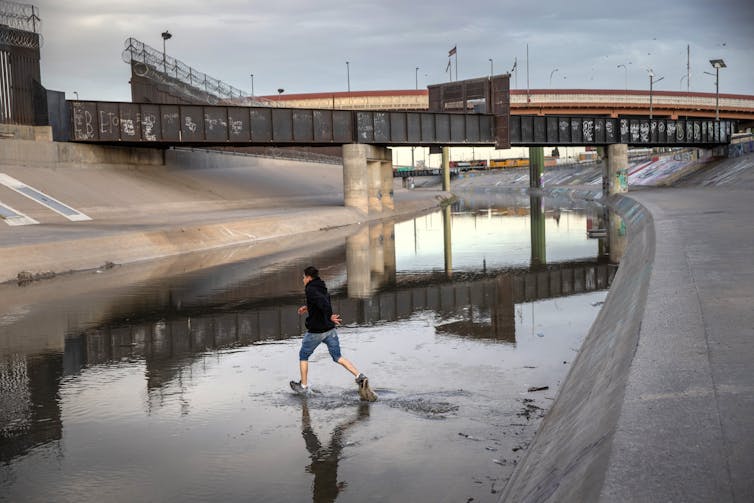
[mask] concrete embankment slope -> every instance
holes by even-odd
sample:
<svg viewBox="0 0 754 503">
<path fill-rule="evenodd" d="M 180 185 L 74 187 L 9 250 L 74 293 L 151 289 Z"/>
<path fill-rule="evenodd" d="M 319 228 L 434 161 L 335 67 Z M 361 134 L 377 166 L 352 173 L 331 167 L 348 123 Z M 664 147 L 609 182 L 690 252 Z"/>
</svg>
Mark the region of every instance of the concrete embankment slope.
<svg viewBox="0 0 754 503">
<path fill-rule="evenodd" d="M 365 215 L 343 205 L 342 165 L 271 159 L 206 151 L 130 149 L 19 140 L 3 140 L 0 144 L 0 172 L 6 180 L 16 180 L 65 204 L 91 219 L 74 221 L 0 183 L 0 203 L 37 221 L 37 225 L 9 226 L 0 221 L 0 282 L 14 280 L 22 270 L 34 274 L 96 268 L 108 262 L 121 264 L 234 245 L 255 245 L 285 236 L 306 234 L 377 218 L 418 211 L 436 206 L 441 198 L 450 196 L 439 191 L 406 191 L 396 187 L 396 209 L 376 215 Z"/>
<path fill-rule="evenodd" d="M 610 201 L 628 224 L 629 243 L 608 297 L 552 407 L 500 499 L 507 502 L 567 502 L 754 501 L 754 363 L 754 226 L 752 201 L 754 197 L 754 155 L 744 159 L 726 161 L 700 175 L 705 184 L 711 180 L 723 181 L 719 186 L 646 189 Z"/>
<path fill-rule="evenodd" d="M 655 249 L 655 238 L 651 215 L 640 205 L 628 198 L 614 198 L 611 203 L 624 220 L 630 237 L 625 253 L 604 305 L 593 325 L 552 407 L 548 413 L 526 455 L 509 481 L 501 501 L 520 502 L 556 501 L 561 502 L 582 502 L 598 500 L 610 455 L 612 440 L 620 413 L 624 392 L 639 334 Z"/>
</svg>

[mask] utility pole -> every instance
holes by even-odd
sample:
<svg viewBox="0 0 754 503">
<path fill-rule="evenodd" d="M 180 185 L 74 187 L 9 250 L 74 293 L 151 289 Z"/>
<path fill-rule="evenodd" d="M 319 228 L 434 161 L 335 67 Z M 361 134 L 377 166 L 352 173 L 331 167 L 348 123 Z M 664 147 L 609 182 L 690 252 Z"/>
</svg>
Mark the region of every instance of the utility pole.
<svg viewBox="0 0 754 503">
<path fill-rule="evenodd" d="M 526 47 L 526 70 L 527 92 L 527 105 L 530 101 L 530 92 L 529 71 L 529 47 L 527 42 Z"/>
<path fill-rule="evenodd" d="M 690 92 L 690 44 L 687 44 L 687 93 Z"/>
</svg>

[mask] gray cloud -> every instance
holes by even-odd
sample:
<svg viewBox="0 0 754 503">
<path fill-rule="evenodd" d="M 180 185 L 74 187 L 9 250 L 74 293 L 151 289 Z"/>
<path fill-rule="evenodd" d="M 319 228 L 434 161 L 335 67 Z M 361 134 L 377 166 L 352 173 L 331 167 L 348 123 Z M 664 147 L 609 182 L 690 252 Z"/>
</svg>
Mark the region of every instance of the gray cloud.
<svg viewBox="0 0 754 503">
<path fill-rule="evenodd" d="M 167 53 L 198 69 L 242 89 L 250 89 L 250 73 L 254 73 L 256 94 L 273 94 L 279 86 L 292 93 L 346 90 L 345 61 L 349 60 L 352 90 L 414 88 L 415 67 L 419 65 L 419 87 L 446 80 L 447 50 L 458 44 L 459 79 L 488 75 L 492 57 L 496 73 L 511 69 L 515 57 L 519 61 L 518 88 L 526 87 L 526 43 L 530 54 L 529 75 L 531 88 L 548 88 L 550 74 L 556 67 L 551 86 L 567 88 L 624 88 L 625 72 L 616 65 L 629 63 L 629 88 L 648 88 L 647 67 L 666 78 L 657 89 L 679 90 L 686 71 L 686 44 L 691 47 L 692 91 L 714 92 L 714 79 L 701 72 L 711 70 L 708 59 L 722 57 L 729 66 L 721 72 L 721 92 L 754 94 L 754 29 L 754 9 L 747 0 L 708 2 L 689 0 L 610 2 L 593 0 L 512 2 L 508 0 L 464 2 L 441 0 L 433 2 L 320 0 L 316 2 L 292 0 L 145 1 L 44 0 L 38 3 L 43 23 L 43 78 L 45 86 L 89 99 L 129 100 L 129 67 L 120 60 L 124 40 L 131 36 L 157 48 L 162 48 L 161 32 L 168 28 L 174 36 L 167 44 Z"/>
</svg>

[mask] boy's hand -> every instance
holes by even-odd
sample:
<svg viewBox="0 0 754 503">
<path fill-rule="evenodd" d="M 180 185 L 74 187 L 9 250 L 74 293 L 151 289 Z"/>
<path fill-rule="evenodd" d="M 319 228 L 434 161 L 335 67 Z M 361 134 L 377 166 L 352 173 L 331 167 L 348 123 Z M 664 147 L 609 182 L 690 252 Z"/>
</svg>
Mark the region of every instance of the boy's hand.
<svg viewBox="0 0 754 503">
<path fill-rule="evenodd" d="M 330 318 L 330 319 L 336 326 L 340 326 L 342 322 L 341 317 L 339 314 L 332 314 Z"/>
<path fill-rule="evenodd" d="M 308 309 L 306 305 L 299 307 L 297 311 L 299 315 L 301 315 L 308 312 Z"/>
</svg>

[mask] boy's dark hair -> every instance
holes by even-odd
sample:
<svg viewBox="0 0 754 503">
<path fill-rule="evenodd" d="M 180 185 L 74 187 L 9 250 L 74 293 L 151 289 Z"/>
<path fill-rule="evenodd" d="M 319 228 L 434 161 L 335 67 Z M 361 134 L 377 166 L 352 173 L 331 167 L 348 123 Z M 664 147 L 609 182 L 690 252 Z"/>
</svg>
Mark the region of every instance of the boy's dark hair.
<svg viewBox="0 0 754 503">
<path fill-rule="evenodd" d="M 318 269 L 313 266 L 309 266 L 304 269 L 304 275 L 310 277 L 314 279 L 319 277 L 319 273 Z"/>
</svg>

